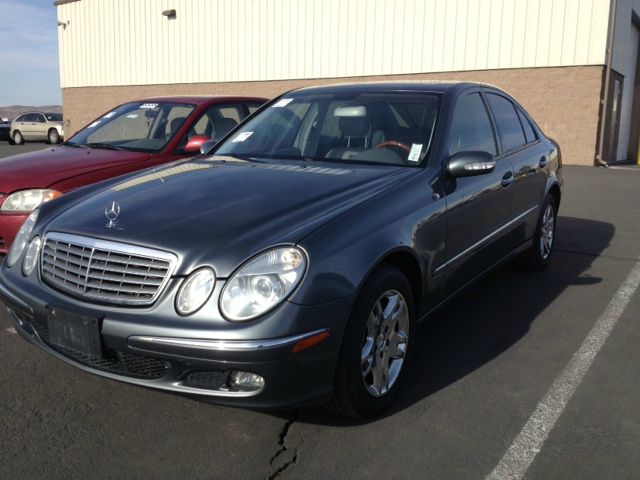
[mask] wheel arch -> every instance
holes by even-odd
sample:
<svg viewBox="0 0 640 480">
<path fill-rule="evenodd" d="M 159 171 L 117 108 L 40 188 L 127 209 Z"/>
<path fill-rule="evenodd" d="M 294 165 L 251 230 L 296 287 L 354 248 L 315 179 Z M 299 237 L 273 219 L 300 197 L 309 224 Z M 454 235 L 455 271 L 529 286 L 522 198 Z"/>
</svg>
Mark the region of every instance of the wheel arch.
<svg viewBox="0 0 640 480">
<path fill-rule="evenodd" d="M 550 187 L 546 193 L 552 195 L 555 201 L 555 203 L 556 211 L 559 207 L 562 194 L 561 195 L 561 190 L 557 182 L 554 182 Z"/>
<path fill-rule="evenodd" d="M 425 291 L 426 285 L 425 268 L 419 256 L 411 249 L 407 247 L 398 247 L 384 253 L 372 266 L 362 278 L 357 288 L 354 298 L 354 304 L 367 282 L 377 270 L 385 266 L 390 266 L 398 269 L 404 274 L 410 284 L 413 296 L 416 317 L 419 317 L 421 302 Z"/>
</svg>

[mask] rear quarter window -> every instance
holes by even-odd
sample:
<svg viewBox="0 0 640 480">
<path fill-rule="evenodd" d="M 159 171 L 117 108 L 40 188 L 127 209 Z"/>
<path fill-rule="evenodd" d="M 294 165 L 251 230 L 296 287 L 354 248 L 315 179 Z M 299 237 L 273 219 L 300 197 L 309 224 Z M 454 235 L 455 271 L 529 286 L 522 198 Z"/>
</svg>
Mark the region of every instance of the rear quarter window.
<svg viewBox="0 0 640 480">
<path fill-rule="evenodd" d="M 504 152 L 508 152 L 524 145 L 527 143 L 524 131 L 514 105 L 511 101 L 506 98 L 496 94 L 489 93 L 486 96 L 494 117 L 502 144 Z"/>
</svg>

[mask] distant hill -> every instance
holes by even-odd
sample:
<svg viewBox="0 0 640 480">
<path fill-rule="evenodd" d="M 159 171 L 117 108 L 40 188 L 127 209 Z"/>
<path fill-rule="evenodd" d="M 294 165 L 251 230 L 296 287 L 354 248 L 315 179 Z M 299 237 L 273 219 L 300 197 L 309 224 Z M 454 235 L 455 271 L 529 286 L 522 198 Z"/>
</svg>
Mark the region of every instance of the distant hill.
<svg viewBox="0 0 640 480">
<path fill-rule="evenodd" d="M 34 106 L 13 105 L 9 106 L 0 107 L 0 118 L 9 118 L 7 119 L 12 120 L 17 116 L 22 113 L 29 111 L 40 111 L 48 113 L 62 113 L 62 106 L 58 105 Z"/>
</svg>

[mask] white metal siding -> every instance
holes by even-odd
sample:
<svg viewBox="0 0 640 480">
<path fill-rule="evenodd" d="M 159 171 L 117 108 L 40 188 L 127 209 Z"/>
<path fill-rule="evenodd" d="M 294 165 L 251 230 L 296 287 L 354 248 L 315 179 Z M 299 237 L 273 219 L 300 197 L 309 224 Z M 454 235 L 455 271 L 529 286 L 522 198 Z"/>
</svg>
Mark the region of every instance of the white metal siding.
<svg viewBox="0 0 640 480">
<path fill-rule="evenodd" d="M 211 82 L 364 76 L 371 75 L 575 65 L 604 64 L 610 0 L 81 0 L 58 6 L 58 20 L 69 25 L 59 28 L 62 87 Z M 178 18 L 170 20 L 160 14 L 166 9 L 176 9 Z"/>
</svg>

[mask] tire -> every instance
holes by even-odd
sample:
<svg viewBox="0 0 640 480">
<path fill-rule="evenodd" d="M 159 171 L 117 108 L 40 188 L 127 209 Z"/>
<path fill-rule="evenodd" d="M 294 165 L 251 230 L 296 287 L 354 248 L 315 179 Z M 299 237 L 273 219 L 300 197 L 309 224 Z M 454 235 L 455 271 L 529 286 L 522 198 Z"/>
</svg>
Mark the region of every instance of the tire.
<svg viewBox="0 0 640 480">
<path fill-rule="evenodd" d="M 557 219 L 557 207 L 555 199 L 550 193 L 544 201 L 534 236 L 532 246 L 521 255 L 519 259 L 519 265 L 529 270 L 540 271 L 546 269 L 550 262 L 552 255 L 555 242 L 555 234 Z"/>
<path fill-rule="evenodd" d="M 19 130 L 15 130 L 13 134 L 13 140 L 16 145 L 20 145 L 24 144 L 24 138 Z"/>
<path fill-rule="evenodd" d="M 356 300 L 346 328 L 336 370 L 334 397 L 328 407 L 336 413 L 359 419 L 368 419 L 376 416 L 389 407 L 397 393 L 403 377 L 413 348 L 416 326 L 413 295 L 409 283 L 403 273 L 391 266 L 383 266 L 372 274 Z"/>
<path fill-rule="evenodd" d="M 47 139 L 48 137 L 48 143 L 51 144 L 56 144 L 60 143 L 60 136 L 58 132 L 55 128 L 51 128 L 48 132 Z"/>
<path fill-rule="evenodd" d="M 7 141 L 9 145 L 15 145 L 15 143 L 12 138 L 9 138 Z"/>
</svg>

